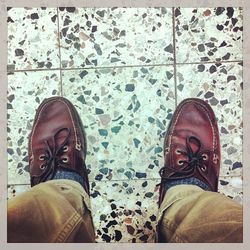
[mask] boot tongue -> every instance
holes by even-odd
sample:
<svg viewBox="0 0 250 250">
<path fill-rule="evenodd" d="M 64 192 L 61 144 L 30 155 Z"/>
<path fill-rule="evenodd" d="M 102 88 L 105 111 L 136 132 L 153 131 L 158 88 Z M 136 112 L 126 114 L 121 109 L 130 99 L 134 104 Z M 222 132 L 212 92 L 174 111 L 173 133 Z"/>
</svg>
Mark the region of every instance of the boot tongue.
<svg viewBox="0 0 250 250">
<path fill-rule="evenodd" d="M 189 140 L 189 145 L 191 148 L 193 153 L 195 153 L 199 150 L 199 146 L 196 141 L 192 140 Z"/>
</svg>

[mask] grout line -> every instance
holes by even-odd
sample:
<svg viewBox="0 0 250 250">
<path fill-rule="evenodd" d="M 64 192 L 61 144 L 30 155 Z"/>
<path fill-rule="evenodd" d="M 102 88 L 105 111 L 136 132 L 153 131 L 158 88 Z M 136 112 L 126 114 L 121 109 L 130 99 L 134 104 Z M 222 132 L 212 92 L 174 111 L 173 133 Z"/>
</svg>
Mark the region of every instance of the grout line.
<svg viewBox="0 0 250 250">
<path fill-rule="evenodd" d="M 104 69 L 111 68 L 109 69 L 120 68 L 126 68 L 143 67 L 147 67 L 168 66 L 173 66 L 173 64 L 171 63 L 168 63 L 164 64 L 156 64 L 140 65 L 120 65 L 108 66 L 104 66 L 88 67 L 72 68 L 64 68 L 61 70 L 66 70 L 64 71 L 71 70 L 84 70 L 88 69 L 86 70 L 93 69 L 91 70 L 100 69 Z"/>
<path fill-rule="evenodd" d="M 172 24 L 173 28 L 172 26 L 173 34 L 173 48 L 174 64 L 174 80 L 175 96 L 175 109 L 177 106 L 177 75 L 176 58 L 176 47 L 175 30 L 175 7 L 173 7 L 172 10 Z"/>
<path fill-rule="evenodd" d="M 22 70 L 13 70 L 9 71 L 10 73 L 15 72 L 19 72 L 36 71 L 44 71 L 61 70 L 66 70 L 64 71 L 73 70 L 86 70 L 93 69 L 91 70 L 100 69 L 112 68 L 110 69 L 117 68 L 125 68 L 142 67 L 146 67 L 163 66 L 173 66 L 173 64 L 149 64 L 147 65 L 125 65 L 109 66 L 105 66 L 89 67 L 69 68 L 56 68 L 44 69 L 40 69 Z"/>
<path fill-rule="evenodd" d="M 47 69 L 42 68 L 42 69 L 40 68 L 38 69 L 27 69 L 15 70 L 11 70 L 7 71 L 7 73 L 11 73 L 26 72 L 30 72 L 45 71 L 53 71 L 60 70 L 60 68 L 45 68 Z"/>
<path fill-rule="evenodd" d="M 200 64 L 206 64 L 204 65 L 209 64 L 214 64 L 229 63 L 241 63 L 244 61 L 242 60 L 231 60 L 229 61 L 215 61 L 199 62 L 190 62 L 178 63 L 175 64 L 179 65 L 185 65 Z"/>
<path fill-rule="evenodd" d="M 61 59 L 61 47 L 60 40 L 61 42 L 60 36 L 60 32 L 59 17 L 59 10 L 57 6 L 57 24 L 58 34 L 58 38 L 59 54 L 59 63 L 60 63 L 59 67 L 60 75 L 60 93 L 62 97 L 63 95 L 63 87 L 62 78 Z"/>
<path fill-rule="evenodd" d="M 117 68 L 121 68 L 148 67 L 167 66 L 175 66 L 174 64 L 166 63 L 168 64 L 157 64 L 139 65 L 125 65 L 109 66 L 105 66 L 89 67 L 71 68 L 58 68 L 40 69 L 14 70 L 7 71 L 7 73 L 26 72 L 46 71 L 53 71 L 57 70 L 61 71 L 66 70 L 64 71 L 73 70 L 88 70 L 93 69 L 91 70 L 102 69 L 110 68 L 112 69 Z M 230 61 L 218 61 L 200 62 L 194 62 L 180 63 L 176 62 L 176 66 L 178 65 L 186 65 L 203 64 L 207 65 L 206 64 L 231 63 L 241 63 L 244 61 L 242 60 L 234 60 Z"/>
</svg>

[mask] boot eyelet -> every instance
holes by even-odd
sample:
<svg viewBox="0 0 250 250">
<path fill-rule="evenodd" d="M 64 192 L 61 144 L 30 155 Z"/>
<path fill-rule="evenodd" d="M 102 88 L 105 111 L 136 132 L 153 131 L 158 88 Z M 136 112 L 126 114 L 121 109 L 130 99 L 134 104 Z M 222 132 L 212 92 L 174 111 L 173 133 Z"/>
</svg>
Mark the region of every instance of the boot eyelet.
<svg viewBox="0 0 250 250">
<path fill-rule="evenodd" d="M 77 142 L 75 146 L 75 147 L 79 152 L 81 149 L 81 143 L 79 142 Z"/>
<path fill-rule="evenodd" d="M 181 154 L 180 150 L 178 149 L 176 149 L 175 152 L 177 154 Z"/>
<path fill-rule="evenodd" d="M 67 152 L 69 148 L 67 147 L 69 146 L 64 146 L 63 148 L 63 152 Z"/>
<path fill-rule="evenodd" d="M 43 164 L 42 164 L 39 166 L 41 170 L 43 170 L 47 167 Z"/>
<path fill-rule="evenodd" d="M 202 154 L 203 161 L 204 160 L 208 160 L 208 155 L 204 153 L 205 154 Z"/>
<path fill-rule="evenodd" d="M 40 155 L 39 158 L 40 162 L 41 161 L 45 160 L 45 155 Z"/>
<path fill-rule="evenodd" d="M 183 166 L 184 162 L 180 160 L 178 160 L 177 164 L 181 166 L 182 164 Z"/>
<path fill-rule="evenodd" d="M 62 162 L 64 163 L 68 163 L 69 158 L 68 157 L 64 157 L 63 159 L 62 157 Z"/>
<path fill-rule="evenodd" d="M 207 168 L 205 165 L 201 167 L 201 169 L 204 173 L 207 169 Z"/>
</svg>

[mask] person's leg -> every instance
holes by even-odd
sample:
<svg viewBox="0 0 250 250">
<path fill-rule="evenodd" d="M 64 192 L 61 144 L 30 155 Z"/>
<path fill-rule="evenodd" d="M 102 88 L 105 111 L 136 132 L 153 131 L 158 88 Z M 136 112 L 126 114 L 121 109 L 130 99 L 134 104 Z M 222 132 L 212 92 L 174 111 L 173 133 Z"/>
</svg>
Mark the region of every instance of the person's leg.
<svg viewBox="0 0 250 250">
<path fill-rule="evenodd" d="M 95 238 L 89 203 L 89 185 L 87 169 L 85 164 L 86 150 L 86 139 L 81 121 L 77 112 L 74 107 L 67 99 L 60 97 L 53 97 L 44 100 L 38 108 L 29 140 L 29 162 L 31 182 L 32 187 L 30 191 L 8 201 L 8 242 L 93 242 Z"/>
<path fill-rule="evenodd" d="M 168 190 L 161 205 L 158 217 L 159 225 L 158 223 L 159 240 L 160 242 L 181 243 L 189 242 L 198 243 L 196 242 L 205 243 L 212 242 L 216 243 L 235 242 L 239 243 L 243 241 L 243 210 L 241 205 L 221 194 L 215 192 L 203 191 L 200 187 L 193 185 L 177 185 Z"/>
<path fill-rule="evenodd" d="M 181 102 L 176 109 L 165 137 L 164 146 L 164 155 L 165 161 L 164 166 L 160 171 L 161 178 L 159 204 L 160 209 L 159 212 L 157 230 L 158 242 L 242 242 L 243 235 L 242 210 L 242 206 L 238 204 L 218 193 L 218 183 L 220 163 L 220 148 L 219 133 L 216 118 L 210 106 L 205 102 L 199 99 L 191 98 Z"/>
<path fill-rule="evenodd" d="M 95 237 L 94 228 L 91 216 L 90 207 L 90 200 L 88 195 L 81 185 L 75 181 L 63 179 L 65 180 L 52 180 L 35 186 L 28 191 L 9 200 L 8 205 L 8 218 L 7 237 L 8 242 L 28 242 L 26 243 L 35 242 L 90 242 L 95 242 Z"/>
</svg>

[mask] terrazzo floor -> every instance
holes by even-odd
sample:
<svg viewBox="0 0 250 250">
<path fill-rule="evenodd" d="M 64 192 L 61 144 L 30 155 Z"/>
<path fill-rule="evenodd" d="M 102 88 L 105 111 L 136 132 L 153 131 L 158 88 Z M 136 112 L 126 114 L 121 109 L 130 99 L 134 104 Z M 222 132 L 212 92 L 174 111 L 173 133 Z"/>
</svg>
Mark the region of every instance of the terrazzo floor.
<svg viewBox="0 0 250 250">
<path fill-rule="evenodd" d="M 163 164 L 162 148 L 165 132 L 176 106 L 182 100 L 189 97 L 198 97 L 207 101 L 212 107 L 218 119 L 222 151 L 222 160 L 219 185 L 219 191 L 242 204 L 243 191 L 242 186 L 242 139 L 243 135 L 242 112 L 242 8 L 96 8 L 72 8 L 8 8 L 8 15 L 8 196 L 12 197 L 30 188 L 29 183 L 27 144 L 36 109 L 45 97 L 60 95 L 70 99 L 76 107 L 85 126 L 88 144 L 87 163 L 91 188 L 91 200 L 97 237 L 97 242 L 154 242 L 158 194 L 157 185 L 160 180 L 158 172 Z"/>
</svg>

